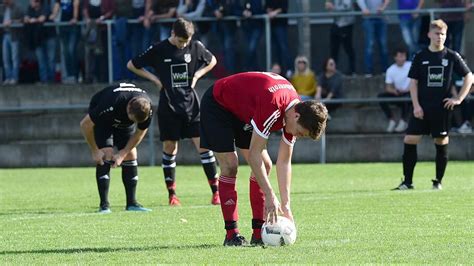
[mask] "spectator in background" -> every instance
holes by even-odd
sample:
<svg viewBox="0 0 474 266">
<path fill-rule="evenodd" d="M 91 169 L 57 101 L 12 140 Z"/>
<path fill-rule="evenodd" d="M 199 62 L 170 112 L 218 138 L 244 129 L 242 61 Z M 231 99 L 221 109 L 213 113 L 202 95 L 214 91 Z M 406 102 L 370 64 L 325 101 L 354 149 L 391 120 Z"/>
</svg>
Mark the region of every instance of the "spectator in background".
<svg viewBox="0 0 474 266">
<path fill-rule="evenodd" d="M 209 22 L 199 22 L 194 20 L 202 17 L 204 12 L 206 8 L 206 0 L 180 0 L 177 10 L 177 17 L 179 18 L 181 17 L 194 22 L 193 23 L 199 39 L 200 39 L 206 46 L 208 42 L 203 40 L 203 34 L 209 30 Z"/>
<path fill-rule="evenodd" d="M 20 23 L 23 18 L 23 13 L 21 9 L 16 5 L 14 0 L 3 0 L 4 8 L 2 25 L 4 26 L 3 29 L 2 54 L 4 73 L 5 71 L 5 80 L 3 81 L 3 85 L 13 85 L 17 84 L 19 77 L 20 51 L 19 43 L 19 39 L 21 32 L 22 28 L 11 28 L 10 25 L 14 23 Z"/>
<path fill-rule="evenodd" d="M 257 49 L 259 42 L 263 32 L 264 22 L 260 19 L 252 19 L 252 16 L 256 15 L 260 15 L 264 13 L 263 5 L 261 0 L 248 0 L 244 2 L 242 17 L 245 19 L 241 22 L 242 24 L 242 30 L 246 33 L 247 41 L 247 53 L 245 63 L 245 69 L 249 71 L 254 70 L 260 70 L 259 63 L 258 65 Z"/>
<path fill-rule="evenodd" d="M 224 21 L 220 19 L 226 16 L 240 16 L 242 12 L 239 0 L 206 0 L 209 6 L 213 13 L 214 17 L 218 20 L 215 25 L 215 29 L 220 37 L 224 46 L 223 49 L 223 54 L 224 64 L 227 71 L 231 74 L 236 72 L 235 59 L 235 42 L 236 44 L 235 37 L 237 29 L 236 20 Z"/>
<path fill-rule="evenodd" d="M 115 4 L 116 6 L 114 14 L 115 14 L 115 21 L 113 27 L 113 50 L 114 74 L 114 80 L 123 80 L 127 79 L 130 74 L 126 66 L 128 61 L 130 58 L 130 38 L 131 38 L 129 25 L 127 20 L 133 18 L 133 13 L 132 0 L 115 0 Z"/>
<path fill-rule="evenodd" d="M 455 12 L 453 13 L 442 13 L 440 16 L 441 19 L 447 23 L 448 29 L 446 41 L 446 46 L 457 52 L 461 52 L 462 40 L 463 36 L 464 24 L 464 20 L 469 17 L 470 13 L 461 13 Z M 470 9 L 472 6 L 471 1 L 467 0 L 437 0 L 441 8 L 466 8 Z"/>
<path fill-rule="evenodd" d="M 201 18 L 206 6 L 206 0 L 179 0 L 179 4 L 177 8 L 177 15 L 178 17 L 182 17 L 188 20 L 193 21 L 194 19 Z"/>
<path fill-rule="evenodd" d="M 379 94 L 378 98 L 404 98 L 410 96 L 409 86 L 410 84 L 410 78 L 407 77 L 411 66 L 411 62 L 407 60 L 407 50 L 400 48 L 393 53 L 395 63 L 390 66 L 386 71 L 385 84 L 385 92 Z M 409 104 L 408 102 L 396 102 L 390 103 L 399 107 L 401 111 L 401 117 L 398 123 L 396 122 L 392 111 L 389 106 L 390 102 L 380 102 L 380 106 L 389 122 L 385 132 L 391 133 L 392 131 L 399 132 L 404 132 L 408 126 Z"/>
<path fill-rule="evenodd" d="M 415 10 L 410 14 L 403 14 L 399 15 L 399 19 L 402 36 L 405 42 L 409 49 L 409 56 L 413 56 L 419 49 L 419 45 L 418 44 L 420 32 L 421 20 L 420 14 L 416 11 L 422 8 L 424 4 L 424 0 L 398 0 L 398 10 Z"/>
<path fill-rule="evenodd" d="M 282 67 L 283 70 L 288 78 L 291 76 L 291 60 L 288 42 L 288 34 L 287 30 L 288 24 L 288 18 L 276 18 L 277 15 L 282 14 L 286 14 L 288 11 L 288 0 L 267 0 L 265 8 L 271 20 L 272 42 L 276 45 L 276 49 L 278 61 Z"/>
<path fill-rule="evenodd" d="M 323 61 L 323 73 L 318 77 L 319 84 L 316 95 L 316 99 L 338 99 L 343 98 L 343 74 L 337 70 L 335 60 L 330 57 Z M 341 104 L 333 103 L 325 103 L 329 113 L 333 112 L 341 106 Z"/>
<path fill-rule="evenodd" d="M 455 107 L 453 114 L 454 121 L 456 128 L 455 128 L 457 132 L 463 134 L 467 134 L 472 133 L 472 126 L 470 122 L 472 118 L 472 114 L 474 111 L 474 101 L 469 99 L 465 99 L 460 105 Z M 458 97 L 462 87 L 464 80 L 464 78 L 454 73 L 453 78 L 453 83 L 451 89 L 451 93 L 453 97 Z M 474 96 L 472 93 L 474 92 L 474 87 L 471 87 L 470 93 L 468 95 Z M 462 58 L 465 59 L 464 56 L 461 55 Z"/>
<path fill-rule="evenodd" d="M 145 25 L 150 25 L 149 21 L 145 22 L 146 18 L 146 6 L 152 0 L 132 0 L 132 19 L 138 20 L 138 22 L 133 24 L 129 25 L 130 31 L 130 41 L 131 57 L 134 57 L 146 49 L 149 44 L 147 40 L 149 40 L 150 31 L 150 27 L 145 27 Z"/>
<path fill-rule="evenodd" d="M 159 21 L 162 19 L 167 19 L 176 17 L 176 11 L 180 0 L 152 0 L 151 8 L 149 16 L 152 23 L 159 23 L 157 27 L 160 33 L 159 41 L 163 41 L 170 37 L 171 33 L 172 22 L 165 22 L 163 23 Z M 152 38 L 152 44 L 154 41 Z"/>
<path fill-rule="evenodd" d="M 271 67 L 271 68 L 270 72 L 280 75 L 282 75 L 282 71 L 281 66 L 277 63 L 273 63 Z"/>
<path fill-rule="evenodd" d="M 102 23 L 106 20 L 112 19 L 115 11 L 115 0 L 102 0 L 98 1 L 94 0 L 84 0 L 83 14 L 86 24 L 84 35 L 85 47 L 85 82 L 89 83 L 95 80 L 102 82 L 108 81 L 108 61 L 107 30 L 106 26 Z"/>
<path fill-rule="evenodd" d="M 293 85 L 303 101 L 308 100 L 314 99 L 317 85 L 317 81 L 314 72 L 310 68 L 309 64 L 309 60 L 304 56 L 299 56 L 295 58 L 295 63 L 294 74 L 290 80 Z"/>
<path fill-rule="evenodd" d="M 355 16 L 340 16 L 334 18 L 334 22 L 332 25 L 330 32 L 330 38 L 331 56 L 337 64 L 339 56 L 339 47 L 342 45 L 348 57 L 350 71 L 347 73 L 355 74 L 355 56 L 353 44 L 352 39 L 353 28 L 355 20 Z M 353 11 L 353 0 L 336 0 L 332 1 L 326 1 L 326 9 L 330 11 L 342 12 L 345 11 Z"/>
<path fill-rule="evenodd" d="M 39 69 L 39 76 L 42 83 L 54 82 L 55 68 L 56 36 L 56 33 L 54 27 L 45 27 L 43 24 L 48 21 L 51 11 L 49 4 L 42 4 L 40 0 L 31 0 L 24 19 L 26 34 L 27 32 L 27 42 L 34 52 L 37 58 Z"/>
<path fill-rule="evenodd" d="M 66 76 L 62 78 L 62 83 L 76 83 L 78 74 L 78 64 L 76 52 L 79 33 L 79 28 L 76 23 L 80 20 L 80 0 L 55 0 L 55 2 L 52 13 L 49 18 L 53 22 L 60 13 L 60 22 L 67 22 L 71 25 L 59 27 L 60 42 L 61 42 L 65 68 L 66 68 Z"/>
<path fill-rule="evenodd" d="M 363 24 L 363 28 L 365 36 L 364 63 L 365 61 L 365 73 L 366 77 L 370 77 L 374 74 L 373 57 L 374 40 L 379 44 L 380 60 L 383 71 L 385 71 L 388 66 L 387 41 L 387 25 L 385 19 L 382 15 L 389 3 L 389 0 L 357 0 L 357 2 L 364 15 Z"/>
</svg>

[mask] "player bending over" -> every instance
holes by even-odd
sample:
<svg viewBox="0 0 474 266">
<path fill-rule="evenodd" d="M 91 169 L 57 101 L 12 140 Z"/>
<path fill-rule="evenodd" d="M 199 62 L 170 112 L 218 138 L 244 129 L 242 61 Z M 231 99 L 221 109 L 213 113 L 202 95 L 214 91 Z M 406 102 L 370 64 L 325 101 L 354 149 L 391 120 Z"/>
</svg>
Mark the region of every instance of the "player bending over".
<svg viewBox="0 0 474 266">
<path fill-rule="evenodd" d="M 236 181 L 238 165 L 238 158 L 234 145 L 239 148 L 244 157 L 251 167 L 252 172 L 250 178 L 250 201 L 253 215 L 252 224 L 253 233 L 251 241 L 251 245 L 261 245 L 261 226 L 266 221 L 275 222 L 278 212 L 293 220 L 290 204 L 291 164 L 294 143 L 297 137 L 309 137 L 317 140 L 325 130 L 328 115 L 326 107 L 322 104 L 313 100 L 302 102 L 294 88 L 289 81 L 277 74 L 264 72 L 248 72 L 234 75 L 219 80 L 204 94 L 201 105 L 201 147 L 213 150 L 219 163 L 221 174 L 219 178 L 219 184 L 221 207 L 227 232 L 224 243 L 225 246 L 237 246 L 246 245 L 247 241 L 240 234 L 237 226 L 238 218 L 238 199 L 235 185 Z M 269 135 L 274 131 L 282 131 L 276 166 L 281 205 L 268 179 L 272 164 L 266 148 Z"/>
</svg>

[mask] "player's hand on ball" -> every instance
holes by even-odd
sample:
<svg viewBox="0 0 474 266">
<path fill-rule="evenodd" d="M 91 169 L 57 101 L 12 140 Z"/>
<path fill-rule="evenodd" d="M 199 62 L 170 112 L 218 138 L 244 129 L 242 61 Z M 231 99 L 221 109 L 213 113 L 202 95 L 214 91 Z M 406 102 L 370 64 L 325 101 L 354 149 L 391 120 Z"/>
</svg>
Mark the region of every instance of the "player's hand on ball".
<svg viewBox="0 0 474 266">
<path fill-rule="evenodd" d="M 447 98 L 443 99 L 444 104 L 444 108 L 448 109 L 449 110 L 453 110 L 455 106 L 461 104 L 461 101 L 458 99 L 450 98 Z"/>
<path fill-rule="evenodd" d="M 415 117 L 419 119 L 423 119 L 424 115 L 424 112 L 422 108 L 420 107 L 422 106 L 417 106 L 419 107 L 414 107 L 414 108 L 413 112 Z"/>
<path fill-rule="evenodd" d="M 105 155 L 105 154 L 102 150 L 98 150 L 94 152 L 92 152 L 93 161 L 94 160 L 98 165 L 102 165 L 104 164 L 103 159 Z"/>
<path fill-rule="evenodd" d="M 265 212 L 266 222 L 271 224 L 276 223 L 277 219 L 278 213 L 281 212 L 280 203 L 274 193 L 270 193 L 272 194 L 265 197 Z"/>
</svg>

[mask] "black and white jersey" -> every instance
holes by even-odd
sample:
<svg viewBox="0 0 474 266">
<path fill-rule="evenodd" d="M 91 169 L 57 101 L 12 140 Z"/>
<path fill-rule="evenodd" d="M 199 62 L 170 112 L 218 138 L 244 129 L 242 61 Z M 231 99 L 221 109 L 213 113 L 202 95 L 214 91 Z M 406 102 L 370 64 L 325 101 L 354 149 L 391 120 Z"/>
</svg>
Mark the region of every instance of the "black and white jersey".
<svg viewBox="0 0 474 266">
<path fill-rule="evenodd" d="M 137 88 L 135 84 L 127 83 L 121 83 L 118 85 L 113 85 L 105 88 L 94 95 L 91 100 L 88 112 L 91 119 L 96 125 L 99 124 L 106 127 L 123 128 L 130 128 L 135 123 L 129 119 L 127 113 L 127 105 L 132 98 L 139 96 L 143 96 L 149 99 L 149 97 L 144 89 Z M 148 128 L 151 122 L 152 111 L 150 110 L 150 117 L 145 121 L 137 124 L 137 128 L 144 130 Z"/>
<path fill-rule="evenodd" d="M 200 69 L 203 65 L 209 65 L 212 59 L 213 54 L 205 48 L 201 42 L 193 40 L 185 48 L 181 49 L 174 46 L 168 39 L 151 46 L 143 53 L 132 60 L 133 65 L 137 68 L 150 67 L 154 68 L 156 74 L 163 84 L 163 88 L 160 93 L 160 104 L 163 104 L 162 100 L 166 100 L 166 102 L 173 111 L 180 114 L 190 114 L 194 110 L 193 106 L 198 104 L 198 100 L 193 89 L 191 88 L 192 80 L 196 71 Z"/>
<path fill-rule="evenodd" d="M 424 108 L 442 108 L 444 98 L 450 97 L 450 90 L 453 80 L 453 72 L 463 77 L 471 71 L 459 54 L 451 49 L 445 48 L 439 52 L 433 52 L 426 48 L 416 54 L 409 72 L 408 77 L 418 81 L 418 97 L 420 105 Z"/>
</svg>

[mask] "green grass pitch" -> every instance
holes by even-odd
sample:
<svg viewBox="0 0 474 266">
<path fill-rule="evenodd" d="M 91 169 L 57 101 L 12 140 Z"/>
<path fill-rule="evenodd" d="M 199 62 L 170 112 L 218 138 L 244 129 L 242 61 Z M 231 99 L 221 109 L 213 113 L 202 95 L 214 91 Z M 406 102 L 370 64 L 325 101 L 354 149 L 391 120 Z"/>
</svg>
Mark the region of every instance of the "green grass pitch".
<svg viewBox="0 0 474 266">
<path fill-rule="evenodd" d="M 145 206 L 153 209 L 152 213 L 132 213 L 124 211 L 125 196 L 119 168 L 112 171 L 110 197 L 112 214 L 102 215 L 97 213 L 98 197 L 93 168 L 15 169 L 0 169 L 0 264 L 104 264 L 160 264 L 169 263 L 192 264 L 269 264 L 336 263 L 471 264 L 474 260 L 474 164 L 470 162 L 449 162 L 443 191 L 431 191 L 431 180 L 434 174 L 434 162 L 418 163 L 415 173 L 415 190 L 406 192 L 389 191 L 401 181 L 401 163 L 302 165 L 293 165 L 292 207 L 298 231 L 298 238 L 295 245 L 278 248 L 230 248 L 221 246 L 225 234 L 219 206 L 210 206 L 210 191 L 200 166 L 178 166 L 177 171 L 177 191 L 184 206 L 176 208 L 167 207 L 167 195 L 160 167 L 139 167 L 138 199 Z M 241 233 L 249 239 L 251 234 L 251 215 L 248 198 L 248 167 L 242 166 L 239 173 L 238 183 Z M 271 182 L 276 186 L 274 169 Z"/>
</svg>

